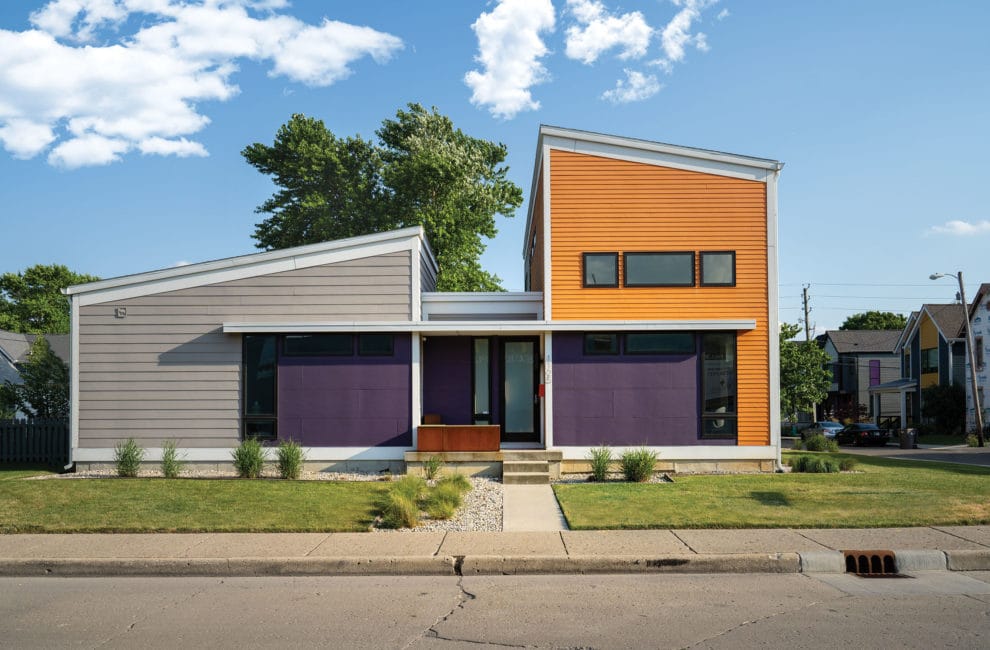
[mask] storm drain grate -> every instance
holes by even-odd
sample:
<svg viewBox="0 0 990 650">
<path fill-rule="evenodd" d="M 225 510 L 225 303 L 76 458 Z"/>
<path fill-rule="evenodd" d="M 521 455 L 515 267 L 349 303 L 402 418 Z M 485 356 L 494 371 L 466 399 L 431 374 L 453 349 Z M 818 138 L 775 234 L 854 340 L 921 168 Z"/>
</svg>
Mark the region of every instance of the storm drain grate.
<svg viewBox="0 0 990 650">
<path fill-rule="evenodd" d="M 852 573 L 862 577 L 901 577 L 897 571 L 894 552 L 887 550 L 856 550 L 852 551 L 843 551 L 845 559 L 846 573 Z"/>
</svg>

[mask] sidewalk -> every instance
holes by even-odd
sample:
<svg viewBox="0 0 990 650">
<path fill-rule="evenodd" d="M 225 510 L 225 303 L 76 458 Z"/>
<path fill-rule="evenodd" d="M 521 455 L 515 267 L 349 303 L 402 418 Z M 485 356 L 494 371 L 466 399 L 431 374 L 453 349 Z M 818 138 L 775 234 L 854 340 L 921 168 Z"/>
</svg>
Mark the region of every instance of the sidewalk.
<svg viewBox="0 0 990 650">
<path fill-rule="evenodd" d="M 263 576 L 312 575 L 482 575 L 572 573 L 756 573 L 845 572 L 843 550 L 893 550 L 898 572 L 926 570 L 990 570 L 990 526 L 949 526 L 945 527 L 866 529 L 645 530 L 641 531 L 449 532 L 255 534 L 251 533 L 185 534 L 0 535 L 0 576 Z"/>
</svg>

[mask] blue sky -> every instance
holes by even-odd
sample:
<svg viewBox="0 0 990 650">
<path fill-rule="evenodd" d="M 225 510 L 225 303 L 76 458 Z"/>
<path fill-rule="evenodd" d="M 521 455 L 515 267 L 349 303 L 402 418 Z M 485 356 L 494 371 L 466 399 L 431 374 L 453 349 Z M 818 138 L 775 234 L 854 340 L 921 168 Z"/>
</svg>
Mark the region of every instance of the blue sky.
<svg viewBox="0 0 990 650">
<path fill-rule="evenodd" d="M 239 151 L 251 142 L 269 142 L 294 111 L 321 118 L 336 134 L 372 137 L 380 122 L 410 101 L 436 107 L 469 134 L 506 143 L 511 177 L 528 195 L 538 126 L 543 123 L 783 160 L 779 202 L 781 320 L 798 321 L 802 284 L 811 284 L 812 322 L 820 330 L 837 327 L 848 314 L 871 309 L 907 312 L 924 302 L 949 302 L 955 294 L 953 282 L 927 280 L 934 271 L 964 271 L 970 296 L 981 281 L 990 282 L 990 203 L 986 198 L 990 136 L 990 41 L 986 37 L 990 3 L 721 1 L 465 0 L 334 2 L 267 0 L 11 0 L 0 4 L 0 272 L 21 270 L 36 263 L 64 263 L 74 270 L 109 277 L 253 252 L 254 209 L 274 190 L 270 182 L 243 161 Z M 511 290 L 522 289 L 521 239 L 526 207 L 503 220 L 482 261 Z"/>
</svg>

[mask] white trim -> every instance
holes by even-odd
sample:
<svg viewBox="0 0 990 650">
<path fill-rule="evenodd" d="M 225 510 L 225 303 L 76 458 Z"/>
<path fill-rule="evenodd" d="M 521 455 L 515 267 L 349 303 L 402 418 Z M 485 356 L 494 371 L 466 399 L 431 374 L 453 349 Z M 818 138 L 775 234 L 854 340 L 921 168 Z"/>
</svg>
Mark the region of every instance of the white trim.
<svg viewBox="0 0 990 650">
<path fill-rule="evenodd" d="M 553 337 L 552 332 L 547 332 L 544 336 L 544 389 L 545 393 L 543 402 L 544 406 L 544 446 L 548 449 L 553 446 L 553 363 L 552 355 Z"/>
<path fill-rule="evenodd" d="M 330 323 L 321 322 L 303 323 L 297 321 L 285 322 L 223 322 L 222 327 L 225 334 L 248 333 L 306 333 L 329 332 L 414 332 L 439 334 L 518 333 L 538 333 L 552 331 L 623 331 L 627 330 L 648 331 L 735 331 L 754 330 L 757 322 L 753 319 L 728 320 L 698 319 L 694 320 L 645 321 L 628 320 L 564 321 L 551 322 L 545 321 L 424 321 L 415 322 L 393 321 L 338 322 Z"/>
<path fill-rule="evenodd" d="M 776 460 L 779 465 L 781 461 L 780 398 L 780 358 L 778 301 L 779 297 L 778 244 L 778 227 L 777 186 L 779 171 L 775 171 L 767 183 L 767 235 L 768 275 L 767 281 L 768 293 L 768 319 L 769 367 L 768 387 L 769 393 L 769 419 L 771 446 L 776 447 Z"/>
<path fill-rule="evenodd" d="M 422 283 L 422 266 L 423 262 L 422 251 L 423 241 L 418 239 L 415 243 L 413 252 L 410 256 L 410 299 L 411 311 L 410 316 L 413 321 L 422 320 L 422 302 L 423 298 Z"/>
<path fill-rule="evenodd" d="M 466 315 L 481 316 L 490 315 L 485 320 L 491 321 L 496 320 L 543 320 L 542 292 L 458 293 L 431 292 L 423 295 L 422 321 L 444 320 L 447 315 Z M 501 314 L 514 315 L 514 319 L 505 318 Z"/>
<path fill-rule="evenodd" d="M 543 200 L 543 270 L 544 317 L 547 321 L 552 319 L 552 262 L 551 257 L 552 253 L 551 240 L 552 235 L 551 214 L 551 207 L 550 158 L 551 154 L 549 145 L 544 144 L 542 148 L 543 156 L 543 190 L 542 194 Z"/>
<path fill-rule="evenodd" d="M 418 431 L 419 425 L 422 420 L 422 374 L 421 351 L 421 342 L 419 333 L 413 332 L 411 335 L 411 402 L 412 410 L 411 414 L 412 446 L 415 448 L 418 444 Z"/>
<path fill-rule="evenodd" d="M 74 462 L 75 451 L 78 446 L 79 437 L 80 368 L 79 357 L 80 313 L 79 296 L 72 296 L 70 300 L 70 446 L 68 463 L 70 466 Z"/>
<path fill-rule="evenodd" d="M 406 452 L 415 451 L 415 447 L 303 447 L 308 462 L 362 460 L 385 460 L 402 461 Z M 180 459 L 191 462 L 207 462 L 228 463 L 232 462 L 232 453 L 235 447 L 205 448 L 183 448 L 179 446 Z M 75 450 L 74 458 L 75 462 L 114 462 L 114 448 L 83 448 Z M 161 462 L 162 448 L 145 448 L 144 462 Z M 268 461 L 275 462 L 275 448 L 269 448 Z"/>
<path fill-rule="evenodd" d="M 714 461 L 755 460 L 777 460 L 777 448 L 773 446 L 730 446 L 698 445 L 696 446 L 647 446 L 646 448 L 656 452 L 659 462 L 671 462 L 691 460 Z M 563 458 L 567 460 L 587 460 L 592 447 L 586 446 L 558 446 L 551 449 L 563 452 Z M 641 446 L 628 447 L 616 446 L 610 448 L 615 458 L 627 451 L 635 451 L 642 448 Z"/>
<path fill-rule="evenodd" d="M 536 291 L 522 292 L 423 292 L 423 302 L 432 303 L 466 303 L 511 302 L 522 301 L 537 302 L 542 299 L 542 292 Z"/>
</svg>

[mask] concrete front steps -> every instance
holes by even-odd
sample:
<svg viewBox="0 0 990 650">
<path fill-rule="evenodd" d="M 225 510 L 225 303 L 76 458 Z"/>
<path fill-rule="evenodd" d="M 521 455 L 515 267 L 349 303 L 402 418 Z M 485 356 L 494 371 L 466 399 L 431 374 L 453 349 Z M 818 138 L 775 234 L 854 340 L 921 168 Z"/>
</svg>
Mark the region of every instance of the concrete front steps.
<svg viewBox="0 0 990 650">
<path fill-rule="evenodd" d="M 551 478 L 559 477 L 562 452 L 558 451 L 536 450 L 514 450 L 502 449 L 502 480 L 505 485 L 549 485 Z"/>
</svg>

